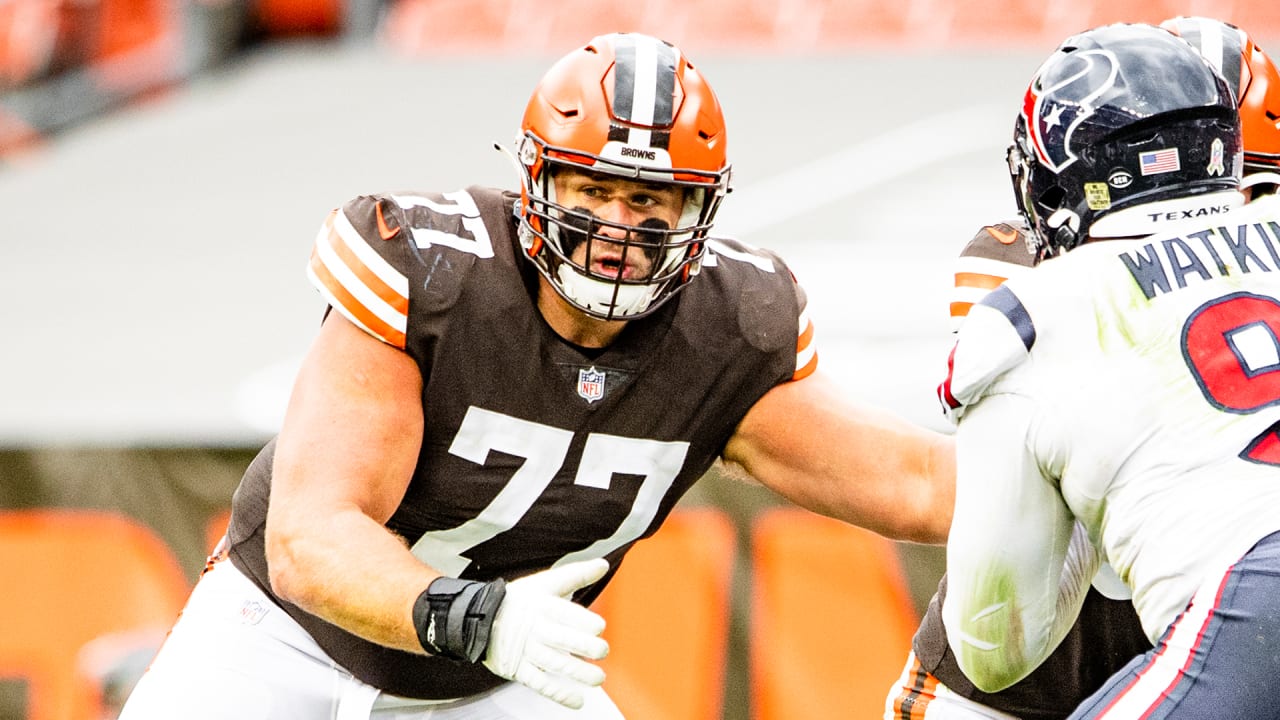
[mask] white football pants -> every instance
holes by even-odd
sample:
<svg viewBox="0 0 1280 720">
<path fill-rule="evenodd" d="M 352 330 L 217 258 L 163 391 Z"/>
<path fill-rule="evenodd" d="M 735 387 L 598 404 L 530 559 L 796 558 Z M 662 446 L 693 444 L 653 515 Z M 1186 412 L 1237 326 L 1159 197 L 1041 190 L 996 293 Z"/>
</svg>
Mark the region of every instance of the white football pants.
<svg viewBox="0 0 1280 720">
<path fill-rule="evenodd" d="M 228 560 L 216 563 L 198 582 L 183 612 L 145 675 L 141 678 L 121 713 L 120 720 L 419 720 L 624 720 L 622 715 L 601 687 L 591 689 L 581 710 L 572 711 L 517 683 L 508 683 L 485 693 L 455 700 L 425 701 L 389 696 L 360 681 L 334 662 L 295 621 L 282 611 Z"/>
<path fill-rule="evenodd" d="M 988 707 L 953 692 L 929 673 L 921 680 L 922 670 L 914 652 L 910 652 L 902 674 L 888 692 L 883 716 L 884 720 L 992 720 L 1019 720 L 1013 716 Z"/>
</svg>

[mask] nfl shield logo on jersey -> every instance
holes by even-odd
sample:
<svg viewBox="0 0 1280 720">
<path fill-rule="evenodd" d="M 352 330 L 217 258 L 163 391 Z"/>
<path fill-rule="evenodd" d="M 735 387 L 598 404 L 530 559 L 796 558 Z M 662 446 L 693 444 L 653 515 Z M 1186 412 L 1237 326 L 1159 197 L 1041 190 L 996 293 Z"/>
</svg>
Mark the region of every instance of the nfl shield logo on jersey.
<svg viewBox="0 0 1280 720">
<path fill-rule="evenodd" d="M 602 398 L 604 393 L 605 373 L 598 371 L 594 366 L 588 369 L 580 369 L 578 374 L 577 393 L 591 404 Z"/>
</svg>

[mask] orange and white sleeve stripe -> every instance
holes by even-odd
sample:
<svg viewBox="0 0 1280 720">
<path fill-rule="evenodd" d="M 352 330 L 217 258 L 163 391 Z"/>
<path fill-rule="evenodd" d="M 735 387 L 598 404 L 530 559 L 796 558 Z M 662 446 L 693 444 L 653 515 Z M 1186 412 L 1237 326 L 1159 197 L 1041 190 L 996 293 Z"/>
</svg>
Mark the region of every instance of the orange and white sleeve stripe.
<svg viewBox="0 0 1280 720">
<path fill-rule="evenodd" d="M 798 380 L 810 375 L 816 370 L 818 362 L 815 343 L 813 339 L 814 333 L 813 325 L 807 307 L 800 312 L 798 324 L 798 333 L 795 371 L 791 380 Z"/>
<path fill-rule="evenodd" d="M 407 331 L 409 282 L 405 276 L 370 247 L 341 210 L 335 210 L 326 219 L 318 234 L 307 271 L 308 277 L 328 303 L 357 325 L 386 343 L 400 349 L 405 349 Z"/>
<path fill-rule="evenodd" d="M 1028 269 L 1027 266 L 979 256 L 960 256 L 956 263 L 955 282 L 950 301 L 950 331 L 957 332 L 972 307 L 1011 276 Z"/>
</svg>

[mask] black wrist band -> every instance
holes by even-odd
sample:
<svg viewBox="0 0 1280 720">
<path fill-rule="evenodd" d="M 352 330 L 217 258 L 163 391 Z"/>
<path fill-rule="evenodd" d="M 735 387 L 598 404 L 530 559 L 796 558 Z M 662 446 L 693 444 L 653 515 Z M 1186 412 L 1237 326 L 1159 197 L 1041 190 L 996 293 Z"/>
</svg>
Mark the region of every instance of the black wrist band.
<svg viewBox="0 0 1280 720">
<path fill-rule="evenodd" d="M 433 581 L 416 599 L 413 609 L 413 621 L 420 644 L 428 652 L 457 660 L 474 663 L 482 659 L 487 648 L 492 624 L 505 593 L 505 583 L 501 578 L 487 582 L 441 577 Z"/>
</svg>

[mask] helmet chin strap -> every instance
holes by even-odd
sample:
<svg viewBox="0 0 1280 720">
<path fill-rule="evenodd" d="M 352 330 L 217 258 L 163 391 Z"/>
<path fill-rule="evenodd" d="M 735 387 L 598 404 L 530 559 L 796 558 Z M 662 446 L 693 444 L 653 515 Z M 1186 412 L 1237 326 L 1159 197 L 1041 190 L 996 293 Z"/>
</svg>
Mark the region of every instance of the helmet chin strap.
<svg viewBox="0 0 1280 720">
<path fill-rule="evenodd" d="M 1080 216 L 1067 208 L 1059 208 L 1046 219 L 1046 226 L 1053 230 L 1054 246 L 1060 251 L 1066 251 L 1074 248 L 1079 242 Z"/>
</svg>

